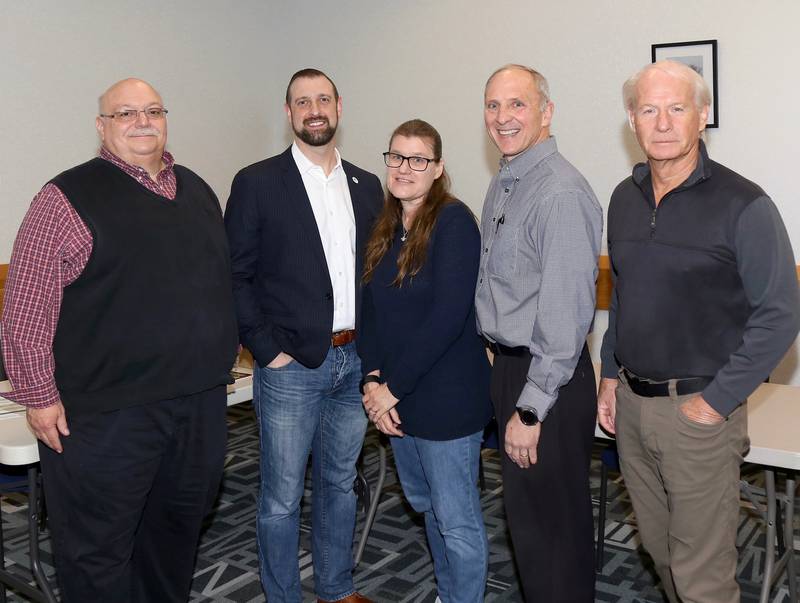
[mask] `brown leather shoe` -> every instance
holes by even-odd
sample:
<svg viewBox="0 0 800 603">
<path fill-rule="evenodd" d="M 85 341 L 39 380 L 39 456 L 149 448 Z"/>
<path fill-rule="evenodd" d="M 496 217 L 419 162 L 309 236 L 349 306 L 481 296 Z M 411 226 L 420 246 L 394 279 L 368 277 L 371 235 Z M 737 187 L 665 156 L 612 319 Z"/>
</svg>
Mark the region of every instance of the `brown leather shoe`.
<svg viewBox="0 0 800 603">
<path fill-rule="evenodd" d="M 373 603 L 371 600 L 357 592 L 334 602 L 329 602 L 321 599 L 317 599 L 317 603 Z"/>
</svg>

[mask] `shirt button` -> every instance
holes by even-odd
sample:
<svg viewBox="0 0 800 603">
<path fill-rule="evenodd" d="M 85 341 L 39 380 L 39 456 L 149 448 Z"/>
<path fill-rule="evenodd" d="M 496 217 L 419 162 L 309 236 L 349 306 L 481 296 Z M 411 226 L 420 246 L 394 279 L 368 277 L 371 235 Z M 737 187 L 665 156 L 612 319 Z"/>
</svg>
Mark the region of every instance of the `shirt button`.
<svg viewBox="0 0 800 603">
<path fill-rule="evenodd" d="M 483 282 L 483 278 L 480 278 L 479 281 L 479 283 L 482 283 Z"/>
<path fill-rule="evenodd" d="M 488 247 L 484 249 L 485 253 L 488 253 Z"/>
<path fill-rule="evenodd" d="M 509 188 L 506 188 L 504 189 L 507 194 L 509 192 Z"/>
</svg>

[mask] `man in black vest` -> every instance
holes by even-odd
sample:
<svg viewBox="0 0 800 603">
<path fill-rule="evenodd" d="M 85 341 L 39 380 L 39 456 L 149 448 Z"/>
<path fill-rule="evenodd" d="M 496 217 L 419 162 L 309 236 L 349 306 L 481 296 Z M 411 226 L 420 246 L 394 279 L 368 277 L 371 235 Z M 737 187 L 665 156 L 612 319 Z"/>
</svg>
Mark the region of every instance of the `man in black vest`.
<svg viewBox="0 0 800 603">
<path fill-rule="evenodd" d="M 35 198 L 18 233 L 11 261 L 3 323 L 3 350 L 13 391 L 5 396 L 26 405 L 29 425 L 37 436 L 62 600 L 66 602 L 112 601 L 116 603 L 188 600 L 200 527 L 217 494 L 226 446 L 226 387 L 237 346 L 228 249 L 218 200 L 205 182 L 166 153 L 167 112 L 158 93 L 143 80 L 127 79 L 112 86 L 102 95 L 96 125 L 103 145 L 97 158 L 57 175 Z"/>
<path fill-rule="evenodd" d="M 692 69 L 678 62 L 662 61 L 645 67 L 626 82 L 623 91 L 631 127 L 647 158 L 612 194 L 608 219 L 608 245 L 615 285 L 602 352 L 602 378 L 598 395 L 599 422 L 617 436 L 622 472 L 634 506 L 643 545 L 651 555 L 671 603 L 738 603 L 736 534 L 739 508 L 739 466 L 748 447 L 746 400 L 780 360 L 799 332 L 800 308 L 794 261 L 789 239 L 775 205 L 760 187 L 709 158 L 700 136 L 706 125 L 710 96 L 705 80 Z"/>
<path fill-rule="evenodd" d="M 321 601 L 367 601 L 353 589 L 352 552 L 356 506 L 353 488 L 359 454 L 367 422 L 359 394 L 360 362 L 354 343 L 356 323 L 360 308 L 361 272 L 364 245 L 381 206 L 382 192 L 378 178 L 341 159 L 333 140 L 343 104 L 332 81 L 317 69 L 305 69 L 294 74 L 287 89 L 285 111 L 295 135 L 294 144 L 281 154 L 242 169 L 233 181 L 225 218 L 231 250 L 237 314 L 241 343 L 250 349 L 255 359 L 254 403 L 259 420 L 261 444 L 261 485 L 257 522 L 262 585 L 270 603 L 302 601 L 298 562 L 299 508 L 309 454 L 313 456 L 312 549 L 316 592 Z"/>
</svg>

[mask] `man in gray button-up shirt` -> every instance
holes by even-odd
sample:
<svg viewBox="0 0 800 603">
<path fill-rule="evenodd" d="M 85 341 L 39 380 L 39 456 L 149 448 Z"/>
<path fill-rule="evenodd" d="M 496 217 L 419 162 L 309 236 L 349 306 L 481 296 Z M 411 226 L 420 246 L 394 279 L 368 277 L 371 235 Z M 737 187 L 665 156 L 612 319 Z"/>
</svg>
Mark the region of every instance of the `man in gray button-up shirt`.
<svg viewBox="0 0 800 603">
<path fill-rule="evenodd" d="M 487 80 L 484 111 L 487 132 L 503 155 L 499 171 L 488 188 L 482 215 L 482 255 L 476 297 L 478 328 L 495 354 L 492 378 L 492 393 L 502 449 L 505 506 L 526 600 L 577 603 L 594 601 L 593 528 L 589 483 L 589 462 L 595 422 L 595 380 L 585 341 L 594 317 L 597 265 L 602 229 L 602 211 L 588 182 L 559 153 L 550 131 L 553 109 L 546 80 L 537 71 L 518 65 L 504 66 Z"/>
</svg>

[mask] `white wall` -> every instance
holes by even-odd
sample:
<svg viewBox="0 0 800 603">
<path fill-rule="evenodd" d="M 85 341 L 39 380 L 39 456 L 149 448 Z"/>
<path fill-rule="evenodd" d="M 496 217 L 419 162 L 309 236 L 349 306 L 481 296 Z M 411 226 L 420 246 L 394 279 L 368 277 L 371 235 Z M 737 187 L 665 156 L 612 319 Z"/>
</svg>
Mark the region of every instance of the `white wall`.
<svg viewBox="0 0 800 603">
<path fill-rule="evenodd" d="M 275 125 L 264 119 L 265 100 L 269 97 L 267 85 L 279 57 L 267 43 L 270 31 L 276 29 L 268 4 L 257 0 L 239 0 L 235 3 L 200 0 L 139 0 L 135 2 L 82 0 L 21 2 L 0 0 L 0 263 L 8 263 L 14 237 L 32 197 L 50 177 L 95 155 L 98 143 L 94 125 L 98 97 L 111 83 L 132 75 L 150 81 L 162 94 L 169 113 L 169 147 L 178 160 L 202 174 L 225 201 L 233 173 L 242 165 L 270 151 L 267 142 L 276 136 Z"/>
<path fill-rule="evenodd" d="M 335 79 L 345 102 L 340 141 L 345 157 L 382 175 L 381 153 L 393 128 L 406 118 L 421 117 L 433 123 L 443 135 L 446 161 L 458 195 L 478 212 L 498 158 L 482 127 L 482 92 L 486 76 L 504 62 L 522 62 L 536 67 L 549 78 L 556 109 L 554 130 L 563 153 L 588 177 L 604 207 L 613 188 L 641 157 L 625 123 L 619 88 L 626 77 L 650 60 L 650 44 L 713 38 L 719 43 L 719 129 L 708 132 L 710 155 L 762 185 L 773 198 L 784 216 L 796 254 L 800 257 L 800 206 L 793 176 L 800 158 L 800 127 L 793 108 L 800 96 L 800 82 L 794 75 L 800 62 L 797 38 L 800 4 L 794 0 L 704 0 L 676 3 L 648 0 L 479 1 L 475 0 L 341 0 L 337 2 L 173 0 L 101 3 L 87 0 L 23 2 L 0 0 L 0 235 L 0 263 L 8 262 L 14 235 L 32 196 L 49 177 L 92 156 L 97 143 L 93 127 L 96 97 L 109 84 L 130 74 L 145 78 L 161 90 L 170 111 L 170 148 L 179 160 L 205 176 L 224 203 L 236 169 L 283 149 L 289 140 L 281 103 L 288 77 L 298 68 L 316 65 Z M 780 380 L 800 383 L 795 349 L 778 372 Z"/>
</svg>

